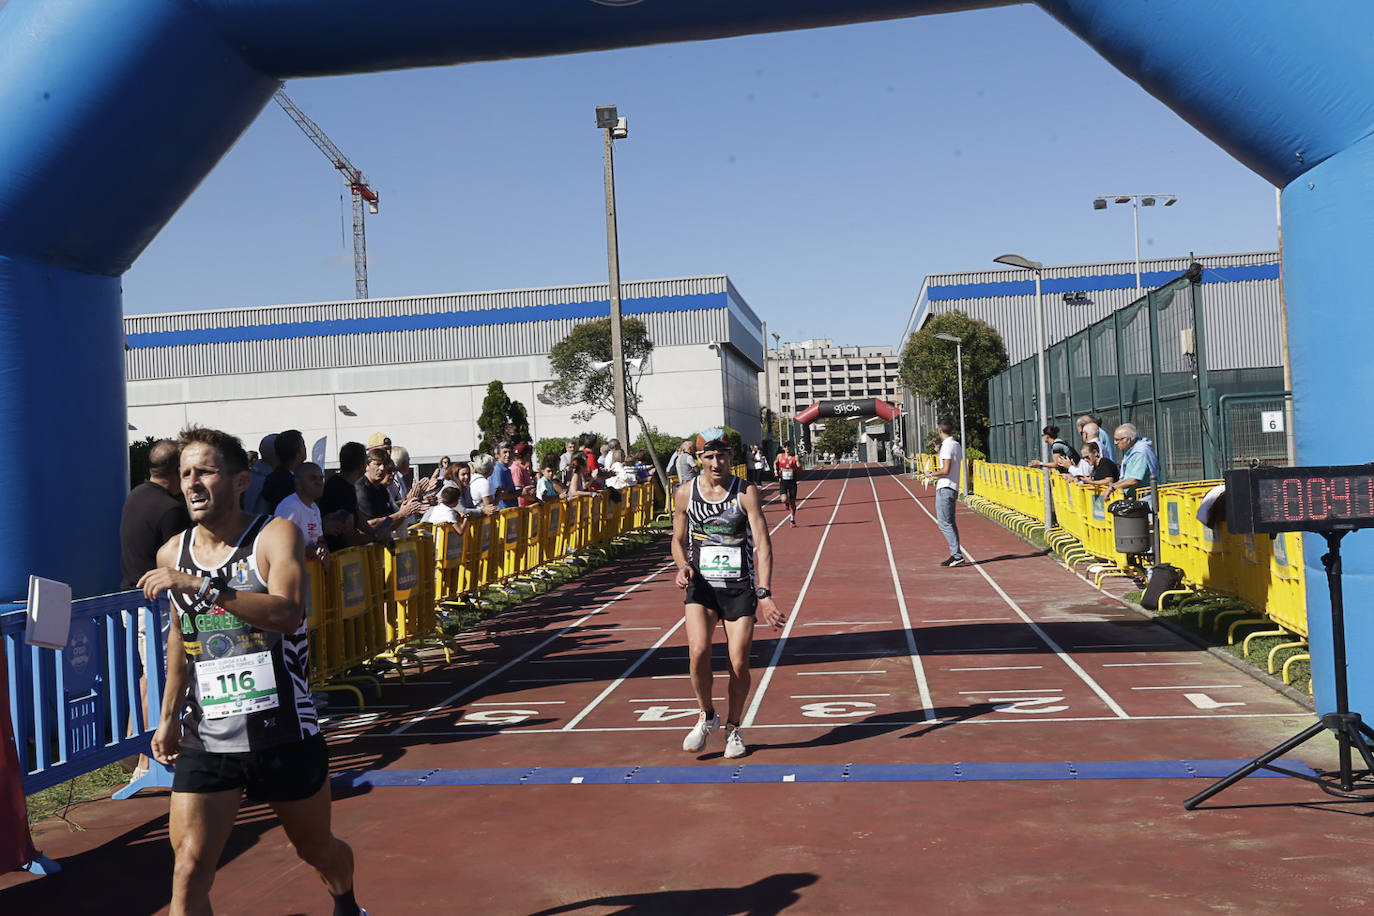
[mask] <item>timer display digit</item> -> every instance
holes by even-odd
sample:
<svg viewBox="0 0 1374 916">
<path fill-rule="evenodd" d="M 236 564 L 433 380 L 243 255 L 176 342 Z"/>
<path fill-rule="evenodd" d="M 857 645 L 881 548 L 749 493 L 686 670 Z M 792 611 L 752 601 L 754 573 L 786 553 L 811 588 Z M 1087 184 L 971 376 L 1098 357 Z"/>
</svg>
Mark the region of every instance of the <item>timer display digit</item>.
<svg viewBox="0 0 1374 916">
<path fill-rule="evenodd" d="M 1238 533 L 1254 532 L 1273 533 L 1294 530 L 1322 531 L 1374 527 L 1374 465 L 1342 467 L 1282 468 L 1261 467 L 1227 472 L 1227 512 L 1232 530 Z"/>
</svg>

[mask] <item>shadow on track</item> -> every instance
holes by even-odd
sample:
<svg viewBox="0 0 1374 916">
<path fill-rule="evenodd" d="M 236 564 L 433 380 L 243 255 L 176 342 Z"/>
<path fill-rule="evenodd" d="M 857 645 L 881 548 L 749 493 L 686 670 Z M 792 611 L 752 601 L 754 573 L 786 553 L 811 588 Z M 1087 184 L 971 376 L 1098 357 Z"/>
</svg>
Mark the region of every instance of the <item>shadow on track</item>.
<svg viewBox="0 0 1374 916">
<path fill-rule="evenodd" d="M 772 875 L 741 887 L 659 891 L 598 897 L 537 911 L 529 916 L 546 916 L 607 907 L 621 907 L 608 916 L 678 916 L 685 913 L 694 916 L 773 916 L 801 900 L 799 890 L 817 882 L 818 876 L 812 873 L 782 873 Z"/>
<path fill-rule="evenodd" d="M 978 703 L 965 706 L 935 708 L 935 721 L 920 721 L 922 712 L 918 710 L 881 714 L 854 720 L 813 737 L 790 742 L 769 742 L 755 740 L 760 731 L 750 732 L 749 751 L 809 748 L 836 746 L 869 739 L 875 736 L 911 729 L 908 733 L 899 735 L 901 739 L 920 738 L 946 727 L 997 711 L 999 704 Z M 722 752 L 699 755 L 698 760 L 723 759 Z"/>
</svg>

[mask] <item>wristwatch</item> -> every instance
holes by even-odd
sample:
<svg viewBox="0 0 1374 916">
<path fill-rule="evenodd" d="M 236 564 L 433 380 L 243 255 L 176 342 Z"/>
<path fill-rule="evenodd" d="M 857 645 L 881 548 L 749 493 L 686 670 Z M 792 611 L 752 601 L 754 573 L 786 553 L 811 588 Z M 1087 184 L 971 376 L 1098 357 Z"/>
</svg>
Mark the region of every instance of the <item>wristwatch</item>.
<svg viewBox="0 0 1374 916">
<path fill-rule="evenodd" d="M 224 595 L 235 591 L 227 578 L 218 575 L 208 578 L 208 588 L 205 593 L 203 599 L 206 606 L 211 607 L 216 606 Z"/>
<path fill-rule="evenodd" d="M 764 587 L 759 587 L 755 589 L 756 598 L 760 599 L 771 598 L 771 589 Z"/>
</svg>

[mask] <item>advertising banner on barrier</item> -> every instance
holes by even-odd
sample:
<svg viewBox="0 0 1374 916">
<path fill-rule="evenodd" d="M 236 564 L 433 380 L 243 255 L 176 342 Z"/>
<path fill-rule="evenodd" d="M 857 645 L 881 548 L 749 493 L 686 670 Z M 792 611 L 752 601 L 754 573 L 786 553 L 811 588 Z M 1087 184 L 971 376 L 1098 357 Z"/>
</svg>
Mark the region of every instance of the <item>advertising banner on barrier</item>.
<svg viewBox="0 0 1374 916">
<path fill-rule="evenodd" d="M 417 543 L 412 540 L 405 539 L 397 541 L 395 550 L 396 572 L 394 591 L 396 600 L 409 599 L 411 592 L 418 586 L 420 565 Z"/>
<path fill-rule="evenodd" d="M 346 619 L 354 617 L 366 610 L 366 572 L 362 556 L 356 554 L 341 554 L 337 559 L 340 565 L 340 574 L 342 585 L 342 617 Z"/>
</svg>

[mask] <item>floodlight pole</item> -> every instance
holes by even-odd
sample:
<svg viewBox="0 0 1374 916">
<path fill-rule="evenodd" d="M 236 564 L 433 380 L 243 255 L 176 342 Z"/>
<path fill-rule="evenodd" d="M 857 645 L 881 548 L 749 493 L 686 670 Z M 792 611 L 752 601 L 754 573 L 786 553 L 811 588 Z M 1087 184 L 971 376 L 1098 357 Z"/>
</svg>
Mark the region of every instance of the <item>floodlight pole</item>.
<svg viewBox="0 0 1374 916">
<path fill-rule="evenodd" d="M 1153 206 L 1161 199 L 1165 208 L 1174 205 L 1179 200 L 1176 194 L 1120 194 L 1118 195 L 1104 195 L 1095 199 L 1093 203 L 1094 209 L 1102 210 L 1106 209 L 1108 200 L 1122 205 L 1129 200 L 1133 209 L 1134 262 L 1136 278 L 1136 290 L 1138 298 L 1143 292 L 1142 271 L 1139 242 L 1139 211 L 1141 206 Z"/>
<path fill-rule="evenodd" d="M 605 186 L 611 339 L 611 366 L 616 435 L 623 449 L 628 450 L 630 442 L 626 396 L 625 368 L 622 331 L 622 317 L 618 255 L 618 241 L 613 162 L 613 137 L 617 124 L 615 110 L 612 106 L 609 123 L 603 116 L 602 109 L 598 109 L 598 125 L 604 133 L 604 180 Z"/>
<path fill-rule="evenodd" d="M 1034 273 L 1036 308 L 1035 319 L 1037 344 L 1038 398 L 1040 428 L 1042 432 L 1049 422 L 1045 359 L 1046 355 L 1044 302 L 1042 291 L 1042 280 L 1043 264 L 1015 254 L 1004 254 L 994 259 L 994 262 L 1029 270 Z M 1040 461 L 1043 467 L 1043 522 L 1046 535 L 1053 525 L 1053 502 L 1049 464 L 1049 445 L 1041 434 L 1041 450 Z"/>
</svg>

